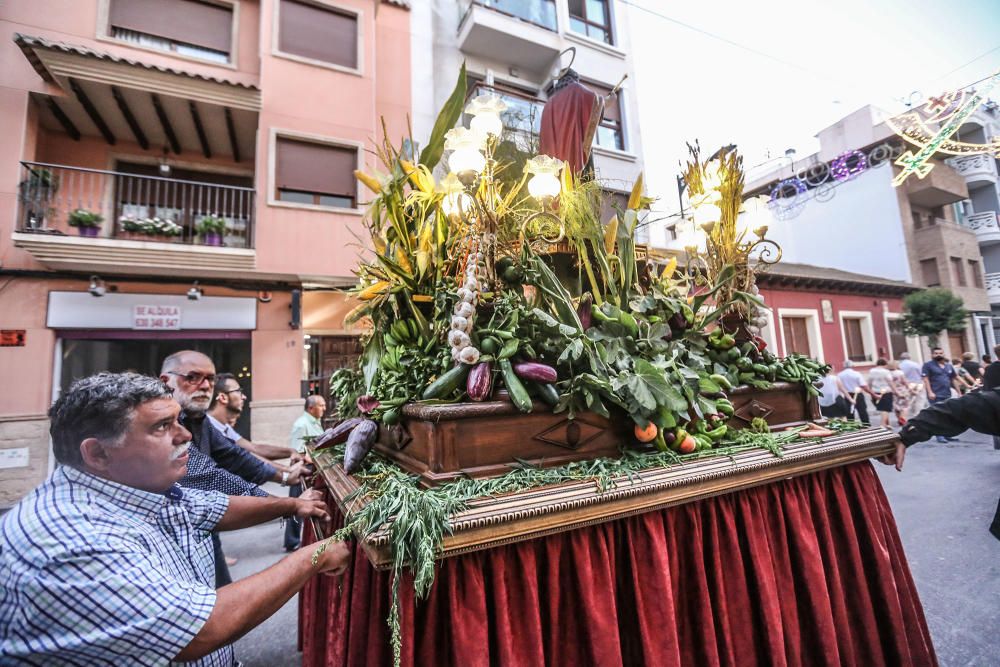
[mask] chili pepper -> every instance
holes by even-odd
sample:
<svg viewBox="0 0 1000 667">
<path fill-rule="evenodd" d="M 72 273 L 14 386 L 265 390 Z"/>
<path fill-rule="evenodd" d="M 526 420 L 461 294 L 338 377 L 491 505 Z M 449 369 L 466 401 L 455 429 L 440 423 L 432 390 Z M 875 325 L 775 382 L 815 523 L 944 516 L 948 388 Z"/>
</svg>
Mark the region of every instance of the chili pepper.
<svg viewBox="0 0 1000 667">
<path fill-rule="evenodd" d="M 712 374 L 708 377 L 719 385 L 720 385 L 723 390 L 731 390 L 732 386 L 731 382 L 725 376 L 718 374 Z"/>
<path fill-rule="evenodd" d="M 728 428 L 726 424 L 722 424 L 714 429 L 707 432 L 706 434 L 710 437 L 712 441 L 717 441 L 721 439 L 727 434 Z"/>
</svg>

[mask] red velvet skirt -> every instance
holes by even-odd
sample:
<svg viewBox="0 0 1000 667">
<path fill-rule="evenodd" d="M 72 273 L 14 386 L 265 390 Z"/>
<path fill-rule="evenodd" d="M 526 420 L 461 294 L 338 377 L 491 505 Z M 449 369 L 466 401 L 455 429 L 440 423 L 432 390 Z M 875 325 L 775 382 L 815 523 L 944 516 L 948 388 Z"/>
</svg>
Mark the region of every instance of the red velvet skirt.
<svg viewBox="0 0 1000 667">
<path fill-rule="evenodd" d="M 870 463 L 864 462 L 547 537 L 442 560 L 428 599 L 416 600 L 408 577 L 401 585 L 402 664 L 423 666 L 550 665 L 751 666 L 936 665 L 929 632 L 886 497 Z M 389 634 L 390 574 L 374 570 L 362 551 L 356 548 L 353 564 L 342 578 L 315 577 L 300 594 L 300 636 L 304 667 L 335 665 L 391 665 Z M 307 527 L 305 543 L 313 539 Z"/>
</svg>

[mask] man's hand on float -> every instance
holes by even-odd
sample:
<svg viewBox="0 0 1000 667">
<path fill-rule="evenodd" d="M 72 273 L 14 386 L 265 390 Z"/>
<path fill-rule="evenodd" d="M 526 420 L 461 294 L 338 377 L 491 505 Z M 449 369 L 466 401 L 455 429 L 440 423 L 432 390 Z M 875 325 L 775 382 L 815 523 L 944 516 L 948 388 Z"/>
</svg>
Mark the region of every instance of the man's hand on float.
<svg viewBox="0 0 1000 667">
<path fill-rule="evenodd" d="M 903 467 L 903 463 L 905 458 L 906 448 L 902 442 L 898 442 L 893 453 L 881 457 L 877 460 L 886 465 L 894 465 L 897 471 L 901 471 Z"/>
</svg>

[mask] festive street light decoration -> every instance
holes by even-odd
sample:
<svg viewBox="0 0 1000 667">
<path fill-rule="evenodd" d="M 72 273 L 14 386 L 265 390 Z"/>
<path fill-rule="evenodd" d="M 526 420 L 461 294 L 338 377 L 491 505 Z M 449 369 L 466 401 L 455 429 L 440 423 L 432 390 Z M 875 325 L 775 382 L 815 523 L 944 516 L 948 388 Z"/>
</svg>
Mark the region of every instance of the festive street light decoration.
<svg viewBox="0 0 1000 667">
<path fill-rule="evenodd" d="M 974 153 L 991 152 L 1000 158 L 1000 138 L 994 138 L 990 144 L 975 144 L 951 139 L 964 123 L 985 101 L 990 91 L 1000 83 L 1000 70 L 986 81 L 980 89 L 969 95 L 951 94 L 930 99 L 923 111 L 930 116 L 926 120 L 919 111 L 912 111 L 887 120 L 887 124 L 903 139 L 919 148 L 915 154 L 911 149 L 902 154 L 894 163 L 902 168 L 893 180 L 893 184 L 898 187 L 913 173 L 922 180 L 933 168 L 932 158 L 937 152 L 959 155 Z M 940 124 L 939 129 L 935 132 L 928 126 L 928 122 Z"/>
<path fill-rule="evenodd" d="M 473 117 L 470 123 L 470 129 L 484 137 L 489 136 L 499 137 L 502 133 L 503 125 L 501 114 L 507 109 L 507 105 L 499 96 L 483 93 L 472 99 L 464 110 Z"/>
<path fill-rule="evenodd" d="M 838 181 L 845 181 L 853 178 L 867 169 L 867 159 L 864 153 L 859 150 L 853 150 L 841 154 L 830 163 L 830 171 L 834 179 Z"/>
</svg>

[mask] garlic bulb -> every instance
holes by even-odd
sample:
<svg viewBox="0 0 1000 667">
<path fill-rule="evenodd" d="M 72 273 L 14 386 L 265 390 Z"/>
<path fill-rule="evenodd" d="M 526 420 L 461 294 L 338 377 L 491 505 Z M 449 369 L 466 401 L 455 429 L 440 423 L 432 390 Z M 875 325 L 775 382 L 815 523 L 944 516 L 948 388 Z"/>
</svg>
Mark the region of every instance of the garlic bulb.
<svg viewBox="0 0 1000 667">
<path fill-rule="evenodd" d="M 467 302 L 462 301 L 462 302 L 457 303 L 454 309 L 454 315 L 469 319 L 475 314 L 475 310 L 472 304 Z"/>
<path fill-rule="evenodd" d="M 461 350 L 458 348 L 452 348 L 451 353 L 452 359 L 457 362 L 461 361 L 460 360 L 460 354 Z"/>
<path fill-rule="evenodd" d="M 463 363 L 471 365 L 478 362 L 480 355 L 479 350 L 472 346 L 468 346 L 460 350 L 459 355 L 459 360 Z"/>
<path fill-rule="evenodd" d="M 453 330 L 466 331 L 469 327 L 470 324 L 468 319 L 464 317 L 455 315 L 451 320 L 451 329 Z"/>
<path fill-rule="evenodd" d="M 470 345 L 470 339 L 467 333 L 461 330 L 453 330 L 448 333 L 448 342 L 452 347 L 460 349 L 464 348 Z"/>
<path fill-rule="evenodd" d="M 480 284 L 478 280 L 474 277 L 468 277 L 466 282 L 464 288 L 477 293 L 480 289 Z"/>
<path fill-rule="evenodd" d="M 458 290 L 457 294 L 460 301 L 471 303 L 475 303 L 476 293 L 466 287 L 463 287 Z"/>
</svg>

